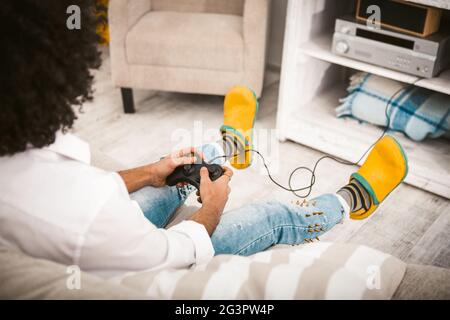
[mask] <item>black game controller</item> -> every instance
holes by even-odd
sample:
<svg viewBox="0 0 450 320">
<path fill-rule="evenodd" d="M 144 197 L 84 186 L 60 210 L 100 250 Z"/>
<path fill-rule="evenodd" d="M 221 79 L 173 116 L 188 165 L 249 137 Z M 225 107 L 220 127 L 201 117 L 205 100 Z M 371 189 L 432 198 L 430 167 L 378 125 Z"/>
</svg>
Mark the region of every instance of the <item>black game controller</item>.
<svg viewBox="0 0 450 320">
<path fill-rule="evenodd" d="M 167 177 L 166 182 L 168 186 L 175 186 L 177 183 L 186 182 L 194 186 L 199 190 L 200 186 L 200 169 L 205 166 L 208 170 L 210 179 L 213 181 L 217 179 L 223 175 L 224 170 L 220 165 L 216 164 L 207 164 L 203 160 L 201 164 L 189 164 L 180 166 L 175 169 L 174 172 Z"/>
</svg>

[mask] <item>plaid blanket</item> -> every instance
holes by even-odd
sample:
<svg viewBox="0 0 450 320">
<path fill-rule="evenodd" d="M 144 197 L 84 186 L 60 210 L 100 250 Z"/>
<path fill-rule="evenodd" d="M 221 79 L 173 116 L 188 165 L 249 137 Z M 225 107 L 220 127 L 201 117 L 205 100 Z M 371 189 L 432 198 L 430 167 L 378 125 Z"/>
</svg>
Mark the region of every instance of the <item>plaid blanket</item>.
<svg viewBox="0 0 450 320">
<path fill-rule="evenodd" d="M 340 100 L 341 105 L 337 107 L 336 112 L 338 117 L 352 117 L 362 121 L 385 127 L 387 123 L 387 118 L 385 112 L 387 103 L 394 93 L 400 90 L 391 102 L 387 112 L 390 119 L 389 129 L 393 131 L 400 131 L 413 140 L 420 141 L 426 138 L 436 138 L 448 133 L 450 126 L 450 96 L 419 87 L 409 85 L 385 78 L 366 73 L 361 72 L 354 75 L 350 78 L 350 85 L 348 89 L 349 95 Z"/>
</svg>

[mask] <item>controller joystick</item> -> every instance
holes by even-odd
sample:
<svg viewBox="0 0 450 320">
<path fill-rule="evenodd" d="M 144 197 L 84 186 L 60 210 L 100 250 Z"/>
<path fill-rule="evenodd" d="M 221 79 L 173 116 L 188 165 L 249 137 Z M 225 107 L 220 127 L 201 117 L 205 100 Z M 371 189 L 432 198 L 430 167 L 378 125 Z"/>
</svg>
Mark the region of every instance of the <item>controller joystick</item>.
<svg viewBox="0 0 450 320">
<path fill-rule="evenodd" d="M 193 173 L 194 171 L 194 169 L 191 164 L 187 164 L 182 166 L 183 170 L 182 170 L 185 175 L 189 175 Z"/>
<path fill-rule="evenodd" d="M 168 186 L 175 186 L 177 183 L 186 182 L 194 186 L 199 190 L 200 184 L 200 169 L 205 166 L 208 170 L 210 179 L 213 181 L 217 179 L 223 175 L 224 170 L 220 165 L 216 164 L 208 164 L 202 161 L 202 164 L 189 164 L 180 166 L 175 169 L 174 172 L 167 177 L 166 182 Z"/>
</svg>

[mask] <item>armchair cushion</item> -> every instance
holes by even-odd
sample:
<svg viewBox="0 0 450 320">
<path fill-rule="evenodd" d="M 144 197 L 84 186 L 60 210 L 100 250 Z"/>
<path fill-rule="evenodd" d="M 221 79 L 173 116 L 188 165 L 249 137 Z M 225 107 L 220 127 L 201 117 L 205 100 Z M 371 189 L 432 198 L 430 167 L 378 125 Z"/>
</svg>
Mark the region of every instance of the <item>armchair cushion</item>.
<svg viewBox="0 0 450 320">
<path fill-rule="evenodd" d="M 245 0 L 152 0 L 152 10 L 159 11 L 167 11 L 190 12 L 206 12 L 211 13 L 226 14 L 237 15 L 242 16 L 244 4 Z"/>
<path fill-rule="evenodd" d="M 126 39 L 126 53 L 129 64 L 171 67 L 178 67 L 229 71 L 239 71 L 243 69 L 244 44 L 242 36 L 242 17 L 232 15 L 160 11 L 150 11 L 141 18 L 128 33 Z"/>
</svg>

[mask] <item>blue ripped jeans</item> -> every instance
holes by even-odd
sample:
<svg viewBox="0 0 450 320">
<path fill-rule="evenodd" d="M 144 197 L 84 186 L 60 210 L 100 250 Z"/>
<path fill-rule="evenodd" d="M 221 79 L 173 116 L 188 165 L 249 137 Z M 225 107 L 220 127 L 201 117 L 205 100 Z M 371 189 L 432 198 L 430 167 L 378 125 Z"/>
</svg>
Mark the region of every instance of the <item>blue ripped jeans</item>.
<svg viewBox="0 0 450 320">
<path fill-rule="evenodd" d="M 227 254 L 250 255 L 264 250 L 276 244 L 298 244 L 320 236 L 342 220 L 344 209 L 335 194 L 324 194 L 301 205 L 280 202 L 275 200 L 251 203 L 223 214 L 220 222 L 211 238 L 216 254 Z M 181 188 L 171 187 L 156 188 L 152 187 L 145 187 L 131 194 L 131 198 L 138 202 L 147 219 L 158 227 L 162 228 L 166 226 L 179 206 L 181 206 L 189 195 L 195 188 L 189 186 Z M 205 159 L 212 159 L 220 153 L 215 145 L 205 145 L 200 148 L 205 155 Z"/>
</svg>

